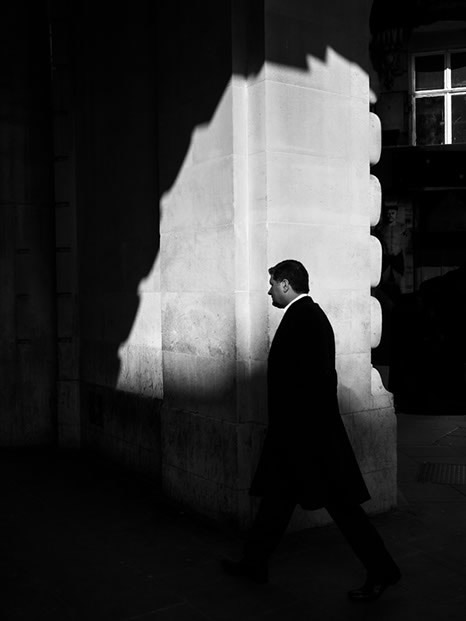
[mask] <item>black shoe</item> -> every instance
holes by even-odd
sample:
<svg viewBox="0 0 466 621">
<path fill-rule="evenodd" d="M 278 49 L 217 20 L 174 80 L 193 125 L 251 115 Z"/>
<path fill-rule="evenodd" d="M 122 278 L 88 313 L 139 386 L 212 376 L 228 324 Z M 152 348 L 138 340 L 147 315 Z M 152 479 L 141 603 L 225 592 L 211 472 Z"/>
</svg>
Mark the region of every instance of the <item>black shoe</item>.
<svg viewBox="0 0 466 621">
<path fill-rule="evenodd" d="M 238 561 L 234 561 L 227 559 L 222 559 L 221 564 L 223 571 L 230 576 L 243 577 L 248 579 L 258 584 L 264 584 L 268 582 L 268 570 L 266 565 L 262 564 L 254 564 L 247 562 L 244 560 Z"/>
<path fill-rule="evenodd" d="M 359 588 L 349 591 L 348 596 L 352 601 L 373 601 L 379 598 L 386 589 L 399 581 L 401 577 L 401 573 L 398 572 L 389 577 L 381 579 L 374 579 L 368 578 L 364 584 Z"/>
</svg>

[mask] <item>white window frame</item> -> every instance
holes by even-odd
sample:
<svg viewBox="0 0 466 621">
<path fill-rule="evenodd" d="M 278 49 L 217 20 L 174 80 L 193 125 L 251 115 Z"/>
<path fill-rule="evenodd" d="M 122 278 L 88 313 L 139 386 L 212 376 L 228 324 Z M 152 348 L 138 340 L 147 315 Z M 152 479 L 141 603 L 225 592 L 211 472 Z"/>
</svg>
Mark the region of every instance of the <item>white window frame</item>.
<svg viewBox="0 0 466 621">
<path fill-rule="evenodd" d="M 442 96 L 444 101 L 444 141 L 442 145 L 452 145 L 452 95 L 457 94 L 462 94 L 466 95 L 466 86 L 453 88 L 451 85 L 451 54 L 463 52 L 466 52 L 466 48 L 460 48 L 456 49 L 446 49 L 426 52 L 412 53 L 410 60 L 410 82 L 412 119 L 411 126 L 411 142 L 415 147 L 417 143 L 416 134 L 416 99 L 427 97 Z M 444 88 L 418 91 L 415 90 L 415 59 L 424 56 L 439 56 L 443 54 L 444 62 Z"/>
</svg>

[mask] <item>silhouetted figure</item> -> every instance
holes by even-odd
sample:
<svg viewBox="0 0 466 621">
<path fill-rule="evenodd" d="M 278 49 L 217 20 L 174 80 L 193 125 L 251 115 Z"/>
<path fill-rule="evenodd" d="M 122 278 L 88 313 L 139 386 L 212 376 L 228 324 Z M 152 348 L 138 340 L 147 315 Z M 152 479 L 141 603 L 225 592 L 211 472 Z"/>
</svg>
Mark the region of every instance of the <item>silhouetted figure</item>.
<svg viewBox="0 0 466 621">
<path fill-rule="evenodd" d="M 269 269 L 272 304 L 286 310 L 272 343 L 268 360 L 268 403 L 269 425 L 261 457 L 251 488 L 251 494 L 262 497 L 259 509 L 245 543 L 243 558 L 238 562 L 223 560 L 224 570 L 229 574 L 247 577 L 257 582 L 266 582 L 268 578 L 268 561 L 284 533 L 297 503 L 309 511 L 325 507 L 366 569 L 368 578 L 362 587 L 349 592 L 352 600 L 374 600 L 389 586 L 400 579 L 400 571 L 387 551 L 381 538 L 360 505 L 370 498 L 340 415 L 337 397 L 337 376 L 335 368 L 335 344 L 333 330 L 325 314 L 309 295 L 308 273 L 302 264 L 293 260 L 286 260 Z"/>
</svg>

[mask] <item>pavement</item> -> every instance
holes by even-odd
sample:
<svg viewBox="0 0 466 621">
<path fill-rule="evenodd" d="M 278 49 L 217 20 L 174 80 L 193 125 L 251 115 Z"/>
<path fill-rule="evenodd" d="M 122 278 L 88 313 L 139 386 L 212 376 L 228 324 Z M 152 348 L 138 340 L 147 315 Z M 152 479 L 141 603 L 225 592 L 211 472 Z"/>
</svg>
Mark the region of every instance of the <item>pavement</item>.
<svg viewBox="0 0 466 621">
<path fill-rule="evenodd" d="M 221 574 L 218 558 L 239 556 L 240 538 L 184 513 L 139 479 L 83 457 L 27 452 L 0 451 L 3 502 L 0 508 L 0 620 L 5 621 L 107 621 L 262 621 L 457 620 L 466 618 L 466 484 L 421 482 L 417 479 L 423 462 L 466 464 L 466 416 L 426 416 L 398 414 L 399 502 L 397 510 L 371 518 L 403 571 L 403 580 L 373 603 L 357 603 L 347 600 L 347 590 L 364 582 L 364 572 L 336 527 L 330 526 L 288 534 L 280 545 L 270 566 L 271 584 L 257 585 Z"/>
</svg>

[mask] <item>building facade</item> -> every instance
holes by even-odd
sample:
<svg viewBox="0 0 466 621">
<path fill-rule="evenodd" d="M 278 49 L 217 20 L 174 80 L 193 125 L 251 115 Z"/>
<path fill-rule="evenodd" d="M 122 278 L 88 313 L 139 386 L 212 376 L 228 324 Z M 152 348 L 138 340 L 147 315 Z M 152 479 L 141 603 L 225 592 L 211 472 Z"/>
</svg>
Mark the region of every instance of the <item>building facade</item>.
<svg viewBox="0 0 466 621">
<path fill-rule="evenodd" d="M 0 23 L 9 48 L 10 85 L 1 124 L 9 145 L 2 164 L 4 252 L 1 265 L 8 287 L 8 301 L 2 300 L 4 367 L 12 376 L 3 389 L 2 446 L 57 444 L 63 448 L 99 452 L 132 469 L 151 475 L 167 494 L 198 513 L 222 521 L 246 526 L 254 509 L 247 491 L 260 451 L 266 425 L 265 380 L 267 352 L 281 315 L 268 300 L 268 267 L 285 258 L 301 259 L 311 274 L 311 293 L 327 313 L 335 329 L 341 412 L 372 496 L 368 510 L 380 513 L 396 503 L 396 422 L 392 401 L 370 359 L 381 338 L 381 306 L 371 292 L 381 278 L 382 243 L 370 232 L 380 220 L 381 186 L 372 169 L 381 156 L 381 123 L 370 107 L 374 100 L 369 53 L 371 1 L 332 1 L 157 3 L 142 0 L 111 7 L 88 2 L 15 5 Z M 326 523 L 327 514 L 296 515 L 295 526 Z"/>
</svg>

